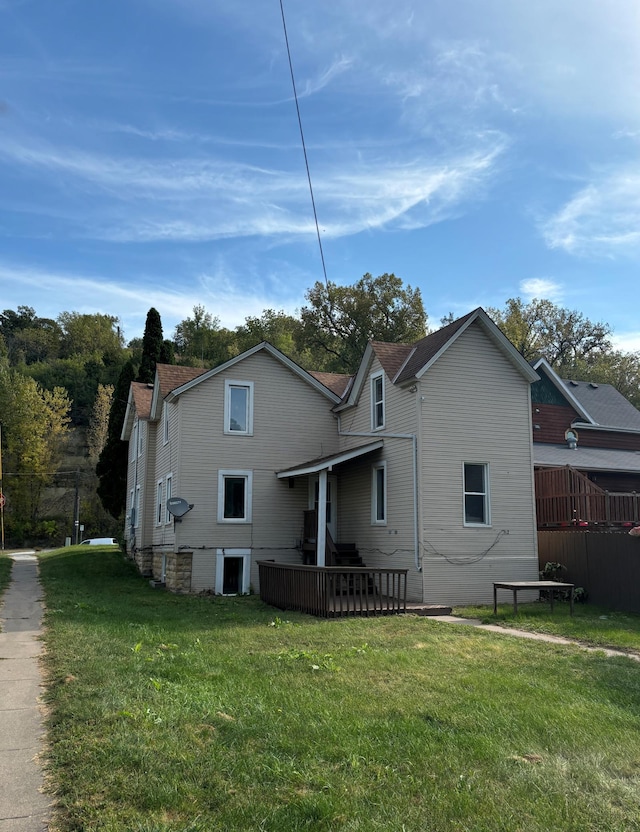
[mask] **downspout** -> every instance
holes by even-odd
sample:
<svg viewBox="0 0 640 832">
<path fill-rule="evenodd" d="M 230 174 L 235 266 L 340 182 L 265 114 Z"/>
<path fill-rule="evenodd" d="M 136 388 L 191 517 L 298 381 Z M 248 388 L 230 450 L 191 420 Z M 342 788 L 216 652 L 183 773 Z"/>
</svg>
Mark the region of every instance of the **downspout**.
<svg viewBox="0 0 640 832">
<path fill-rule="evenodd" d="M 347 431 L 343 432 L 341 425 L 341 414 L 337 414 L 338 424 L 338 432 L 339 436 L 351 437 L 374 438 L 382 438 L 407 439 L 412 441 L 413 471 L 413 503 L 414 525 L 414 561 L 417 572 L 422 572 L 419 554 L 418 502 L 418 479 L 417 472 L 418 468 L 417 447 L 417 439 L 416 434 L 392 433 L 381 431 L 357 432 Z"/>
</svg>

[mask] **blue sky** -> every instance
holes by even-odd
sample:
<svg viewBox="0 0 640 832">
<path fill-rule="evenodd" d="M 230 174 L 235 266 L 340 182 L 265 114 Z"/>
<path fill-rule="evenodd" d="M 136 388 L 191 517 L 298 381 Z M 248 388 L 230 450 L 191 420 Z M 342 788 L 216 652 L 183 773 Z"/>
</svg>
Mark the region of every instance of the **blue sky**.
<svg viewBox="0 0 640 832">
<path fill-rule="evenodd" d="M 429 0 L 342 0 L 338 3 L 285 0 L 286 19 L 328 276 L 337 283 L 353 283 L 365 273 L 395 272 L 407 284 L 420 288 L 431 325 L 450 312 L 460 315 L 479 305 L 501 307 L 509 297 L 544 297 L 612 325 L 619 347 L 640 350 L 640 318 L 636 304 L 640 242 L 640 6 L 628 0 Z M 55 0 L 0 0 L 0 309 L 32 305 L 39 316 L 56 317 L 61 311 L 102 312 L 119 316 L 127 339 L 141 334 L 149 306 L 159 309 L 166 337 L 199 303 L 230 328 L 270 307 L 293 313 L 304 303 L 304 291 L 323 278 L 287 60 L 279 0 Z"/>
</svg>

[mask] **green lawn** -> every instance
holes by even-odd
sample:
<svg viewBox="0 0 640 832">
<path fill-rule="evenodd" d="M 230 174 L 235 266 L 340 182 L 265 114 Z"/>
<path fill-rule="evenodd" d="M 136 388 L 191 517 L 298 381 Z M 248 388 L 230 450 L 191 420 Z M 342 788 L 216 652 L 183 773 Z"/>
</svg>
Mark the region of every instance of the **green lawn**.
<svg viewBox="0 0 640 832">
<path fill-rule="evenodd" d="M 512 603 L 498 604 L 498 615 L 493 615 L 493 606 L 473 606 L 456 608 L 453 613 L 462 617 L 479 619 L 484 623 L 498 624 L 502 626 L 555 635 L 578 640 L 592 646 L 607 647 L 640 653 L 640 615 L 613 611 L 587 603 L 574 604 L 574 616 L 570 615 L 568 603 L 556 603 L 552 614 L 548 602 L 537 603 L 518 604 L 518 614 L 514 616 Z"/>
<path fill-rule="evenodd" d="M 254 598 L 180 598 L 149 587 L 118 552 L 82 547 L 44 555 L 40 562 L 47 603 L 46 627 L 51 742 L 50 775 L 60 807 L 58 830 L 124 832 L 311 831 L 410 832 L 627 832 L 640 829 L 640 665 L 626 658 L 609 659 L 572 648 L 523 641 L 414 616 L 327 621 L 271 610 Z"/>
</svg>

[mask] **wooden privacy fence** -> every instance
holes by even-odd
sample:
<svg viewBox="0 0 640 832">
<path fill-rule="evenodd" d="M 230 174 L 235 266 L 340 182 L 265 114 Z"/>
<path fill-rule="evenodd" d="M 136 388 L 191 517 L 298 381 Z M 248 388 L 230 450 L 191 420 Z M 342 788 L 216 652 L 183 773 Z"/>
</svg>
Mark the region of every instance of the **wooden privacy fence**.
<svg viewBox="0 0 640 832">
<path fill-rule="evenodd" d="M 380 569 L 365 567 L 324 567 L 284 564 L 271 561 L 259 561 L 260 598 L 266 603 L 281 609 L 295 610 L 322 617 L 357 615 L 385 615 L 406 612 L 407 569 Z"/>
<path fill-rule="evenodd" d="M 568 530 L 542 530 L 538 532 L 539 563 L 541 570 L 547 562 L 561 563 L 567 569 L 559 577 L 587 590 L 589 601 L 617 610 L 640 613 L 640 539 L 620 531 L 599 531 L 572 529 Z"/>
<path fill-rule="evenodd" d="M 538 528 L 574 525 L 581 523 L 604 525 L 621 525 L 627 523 L 640 522 L 640 496 L 636 492 L 628 493 L 615 493 L 602 490 L 585 475 L 569 466 L 558 468 L 536 470 L 535 475 L 536 507 Z"/>
</svg>

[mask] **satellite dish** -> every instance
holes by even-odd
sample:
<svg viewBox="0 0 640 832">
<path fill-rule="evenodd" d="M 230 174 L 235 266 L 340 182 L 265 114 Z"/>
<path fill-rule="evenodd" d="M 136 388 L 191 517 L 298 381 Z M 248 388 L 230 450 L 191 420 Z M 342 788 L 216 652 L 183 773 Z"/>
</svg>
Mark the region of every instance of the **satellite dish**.
<svg viewBox="0 0 640 832">
<path fill-rule="evenodd" d="M 166 505 L 167 510 L 174 518 L 179 519 L 187 513 L 193 508 L 193 504 L 189 504 L 185 499 L 176 497 L 168 499 Z"/>
</svg>

